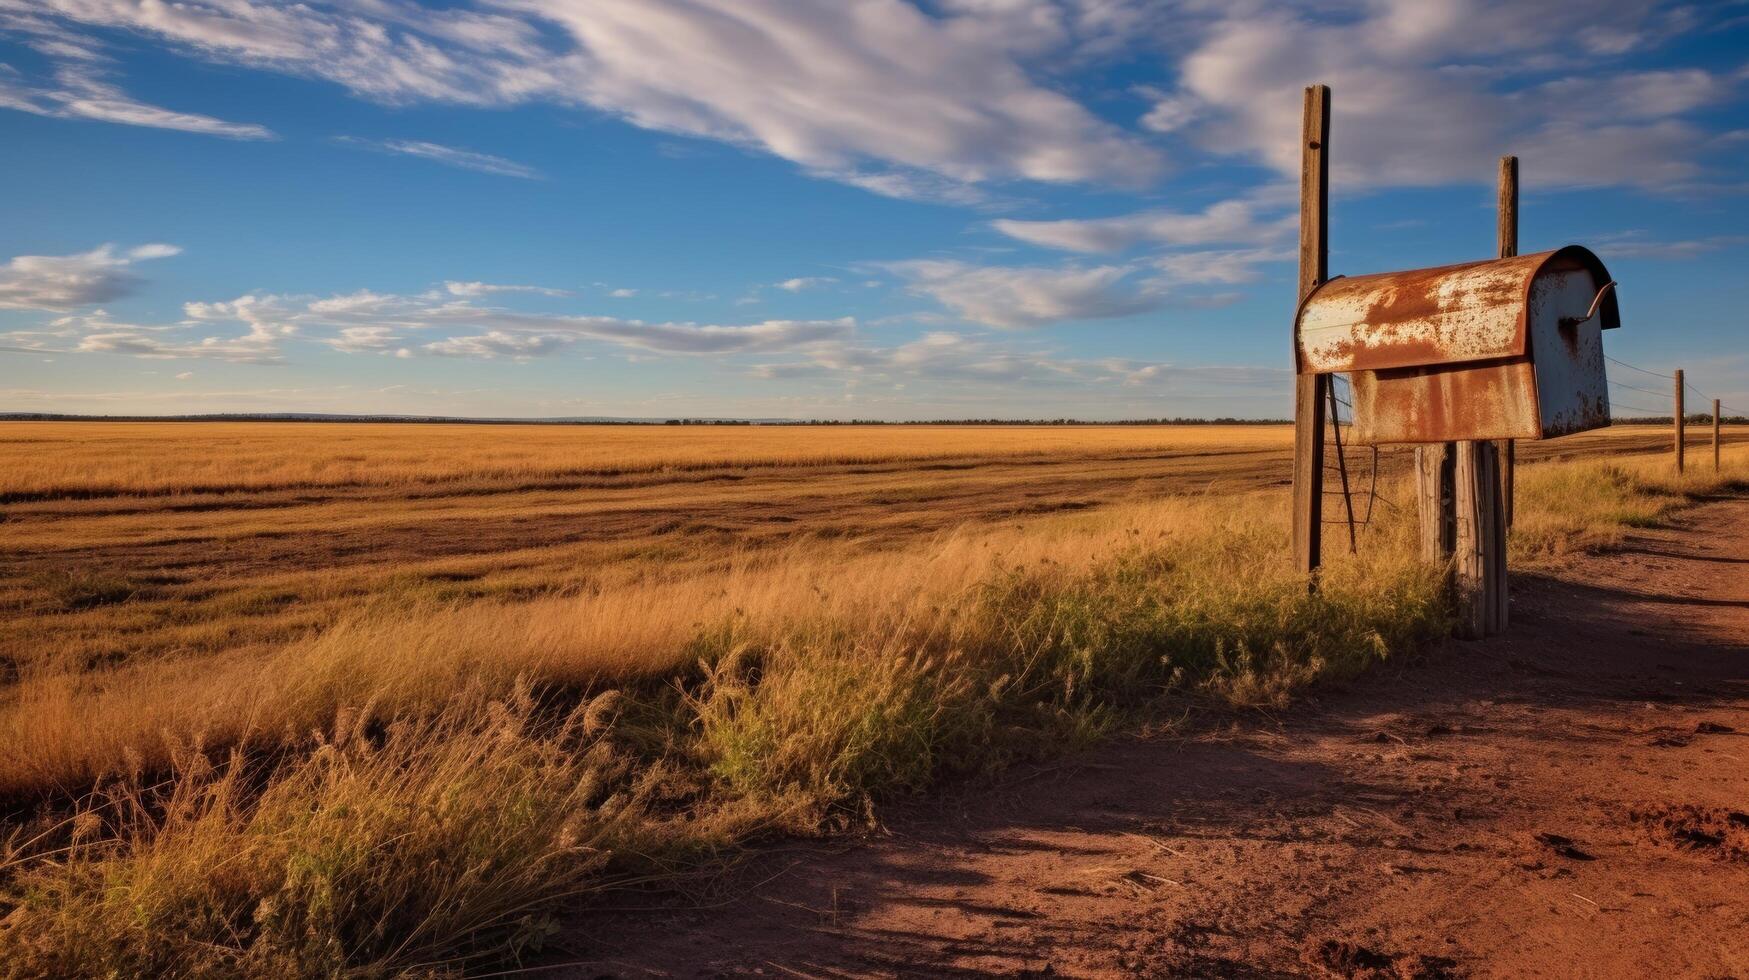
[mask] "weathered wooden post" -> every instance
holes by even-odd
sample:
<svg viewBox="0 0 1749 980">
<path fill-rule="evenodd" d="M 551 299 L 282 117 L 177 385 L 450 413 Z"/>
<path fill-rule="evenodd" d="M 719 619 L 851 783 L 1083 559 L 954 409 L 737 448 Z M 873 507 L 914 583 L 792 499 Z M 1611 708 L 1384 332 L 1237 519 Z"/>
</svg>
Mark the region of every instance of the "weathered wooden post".
<svg viewBox="0 0 1749 980">
<path fill-rule="evenodd" d="M 1293 490 L 1293 537 L 1298 569 L 1309 576 L 1315 574 L 1321 563 L 1321 547 L 1326 388 L 1332 383 L 1326 374 L 1309 371 L 1302 361 L 1296 340 L 1295 425 L 1295 448 Z M 1301 304 L 1328 276 L 1328 182 L 1327 149 L 1330 114 L 1330 88 L 1317 84 L 1304 89 L 1298 300 Z"/>
<path fill-rule="evenodd" d="M 1684 472 L 1685 460 L 1685 396 L 1684 372 L 1681 368 L 1674 372 L 1674 446 L 1676 471 L 1680 474 Z"/>
<path fill-rule="evenodd" d="M 1450 561 L 1455 545 L 1455 502 L 1454 493 L 1455 443 L 1416 446 L 1416 479 L 1418 510 L 1420 521 L 1420 550 L 1424 560 L 1442 565 Z"/>
<path fill-rule="evenodd" d="M 1506 624 L 1505 593 L 1504 522 L 1500 498 L 1499 455 L 1494 441 L 1458 441 L 1455 472 L 1455 575 L 1460 637 L 1476 639 L 1504 630 Z"/>
<path fill-rule="evenodd" d="M 1714 471 L 1719 471 L 1721 466 L 1721 399 L 1713 399 L 1712 443 Z"/>
<path fill-rule="evenodd" d="M 1501 156 L 1497 187 L 1497 234 L 1498 254 L 1500 258 L 1516 257 L 1518 253 L 1519 162 L 1515 155 Z M 1506 439 L 1497 441 L 1501 477 L 1503 518 L 1505 527 L 1510 528 L 1513 520 L 1515 467 L 1515 440 Z"/>
</svg>

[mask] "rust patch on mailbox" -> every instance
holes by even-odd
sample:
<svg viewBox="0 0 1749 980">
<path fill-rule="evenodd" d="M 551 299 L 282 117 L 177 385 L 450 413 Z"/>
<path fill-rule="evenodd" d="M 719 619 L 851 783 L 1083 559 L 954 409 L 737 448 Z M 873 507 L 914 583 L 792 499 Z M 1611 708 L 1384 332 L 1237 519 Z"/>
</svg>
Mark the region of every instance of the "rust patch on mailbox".
<svg viewBox="0 0 1749 980">
<path fill-rule="evenodd" d="M 1355 373 L 1352 377 L 1354 433 L 1355 444 L 1425 443 L 1467 439 L 1502 438 L 1535 439 L 1541 437 L 1532 366 L 1521 358 L 1493 362 Z"/>
</svg>

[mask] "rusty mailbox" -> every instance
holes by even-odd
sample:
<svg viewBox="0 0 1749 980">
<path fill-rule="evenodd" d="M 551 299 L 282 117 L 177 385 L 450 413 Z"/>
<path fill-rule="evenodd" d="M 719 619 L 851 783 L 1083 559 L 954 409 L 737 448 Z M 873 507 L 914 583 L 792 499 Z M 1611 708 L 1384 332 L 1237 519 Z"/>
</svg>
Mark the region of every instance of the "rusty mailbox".
<svg viewBox="0 0 1749 980">
<path fill-rule="evenodd" d="M 1302 304 L 1295 326 L 1300 372 L 1352 374 L 1352 439 L 1363 444 L 1549 438 L 1608 425 L 1609 405 L 1600 330 L 1619 326 L 1619 311 L 1608 274 L 1597 256 L 1581 246 L 1568 246 L 1555 251 L 1427 269 L 1332 279 L 1315 289 Z"/>
</svg>

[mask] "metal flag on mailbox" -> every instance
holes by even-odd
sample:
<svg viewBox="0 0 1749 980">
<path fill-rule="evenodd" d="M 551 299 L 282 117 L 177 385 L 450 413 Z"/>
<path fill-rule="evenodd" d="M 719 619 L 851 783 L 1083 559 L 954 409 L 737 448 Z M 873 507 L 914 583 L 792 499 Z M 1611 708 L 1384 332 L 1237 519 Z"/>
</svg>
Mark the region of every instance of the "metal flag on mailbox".
<svg viewBox="0 0 1749 980">
<path fill-rule="evenodd" d="M 1588 249 L 1573 245 L 1553 251 L 1435 268 L 1331 279 L 1304 300 L 1296 320 L 1296 346 L 1301 373 L 1352 373 L 1352 440 L 1365 444 L 1549 438 L 1609 425 L 1610 411 L 1600 330 L 1621 325 L 1613 285 L 1601 261 Z"/>
</svg>

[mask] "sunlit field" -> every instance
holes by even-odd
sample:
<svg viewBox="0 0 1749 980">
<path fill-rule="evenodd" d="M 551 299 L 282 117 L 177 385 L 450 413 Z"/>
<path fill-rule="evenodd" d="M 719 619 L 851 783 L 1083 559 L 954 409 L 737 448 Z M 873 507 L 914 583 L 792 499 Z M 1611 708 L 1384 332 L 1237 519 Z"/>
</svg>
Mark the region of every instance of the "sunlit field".
<svg viewBox="0 0 1749 980">
<path fill-rule="evenodd" d="M 0 856 L 0 973 L 320 975 L 455 970 L 534 955 L 564 907 L 603 890 L 667 883 L 762 833 L 816 833 L 866 823 L 884 800 L 1078 746 L 1131 725 L 1282 703 L 1305 684 L 1350 674 L 1433 642 L 1449 628 L 1441 571 L 1417 560 L 1401 451 L 1383 458 L 1379 508 L 1351 556 L 1341 533 L 1316 593 L 1293 572 L 1287 551 L 1287 427 L 666 427 L 29 423 L 0 427 L 6 549 L 0 574 L 0 792 L 10 817 Z M 1664 429 L 1622 428 L 1521 448 L 1514 563 L 1553 570 L 1571 549 L 1597 548 L 1749 473 L 1749 446 L 1733 442 L 1719 476 L 1697 442 L 1688 477 L 1670 476 Z"/>
</svg>

